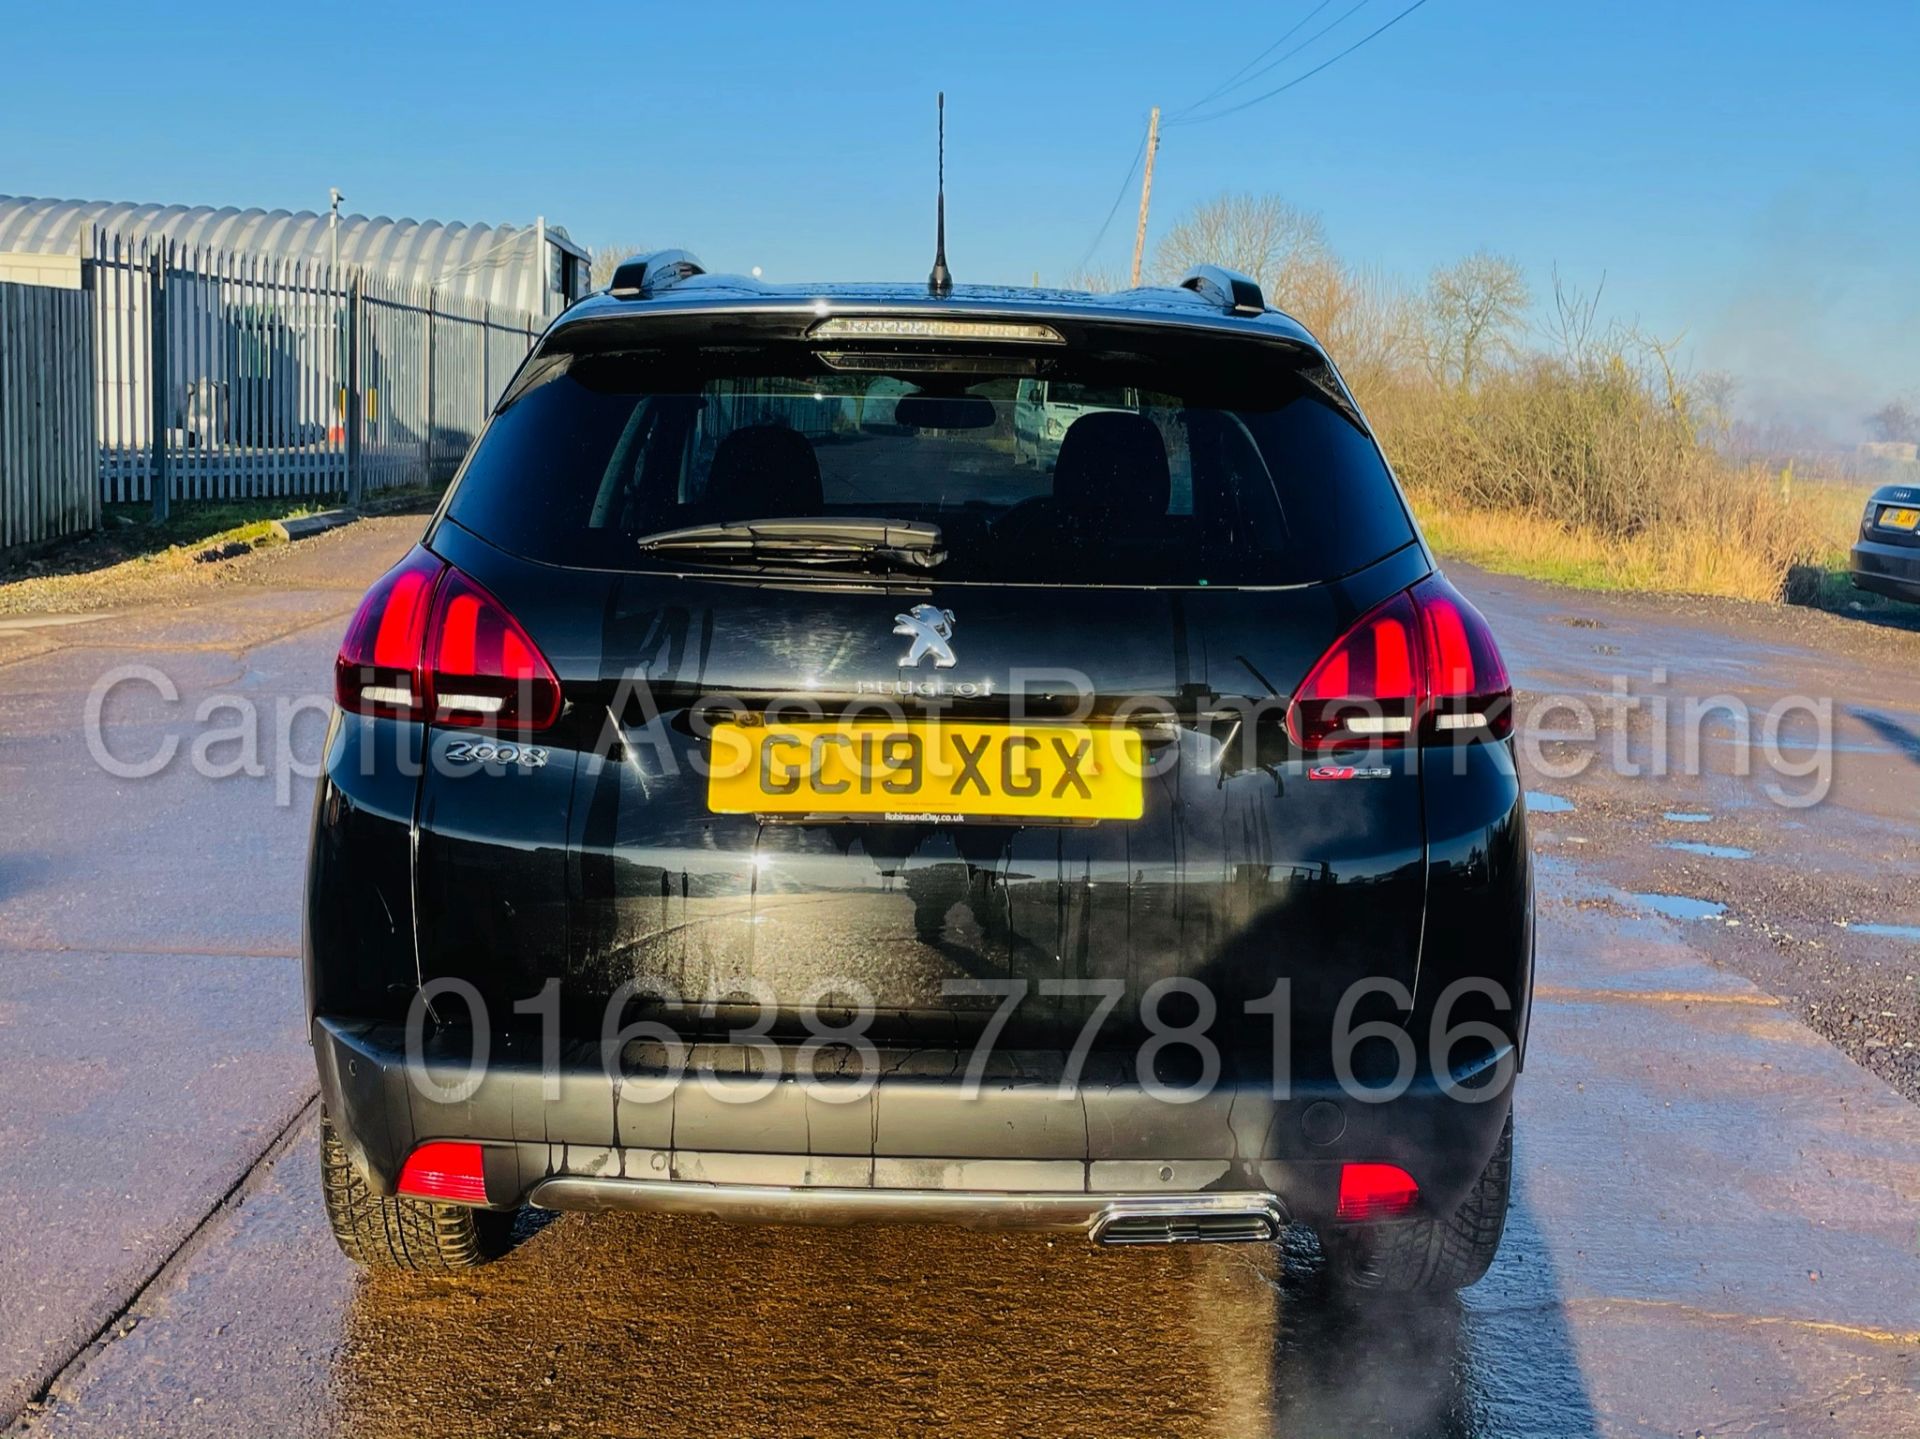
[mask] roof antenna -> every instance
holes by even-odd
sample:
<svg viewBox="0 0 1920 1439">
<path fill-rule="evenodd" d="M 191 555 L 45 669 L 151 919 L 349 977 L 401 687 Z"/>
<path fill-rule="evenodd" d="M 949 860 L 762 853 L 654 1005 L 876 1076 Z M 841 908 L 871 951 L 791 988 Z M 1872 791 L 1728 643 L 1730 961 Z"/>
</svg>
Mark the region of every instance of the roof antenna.
<svg viewBox="0 0 1920 1439">
<path fill-rule="evenodd" d="M 944 189 L 944 91 L 938 93 L 939 141 L 936 256 L 927 284 L 931 296 L 944 298 L 951 293 L 953 282 L 946 262 L 945 251 Z"/>
</svg>

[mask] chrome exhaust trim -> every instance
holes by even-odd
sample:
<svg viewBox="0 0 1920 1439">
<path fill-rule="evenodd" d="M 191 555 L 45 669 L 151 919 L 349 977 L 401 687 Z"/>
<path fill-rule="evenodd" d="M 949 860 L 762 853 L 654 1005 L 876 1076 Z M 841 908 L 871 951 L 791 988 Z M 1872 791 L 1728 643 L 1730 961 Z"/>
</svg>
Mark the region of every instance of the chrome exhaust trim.
<svg viewBox="0 0 1920 1439">
<path fill-rule="evenodd" d="M 1096 1243 L 1111 1245 L 1241 1242 L 1270 1242 L 1277 1239 L 1286 1222 L 1286 1213 L 1275 1195 L 1254 1193 L 1224 1193 L 1193 1196 L 1115 1201 L 1099 1215 L 1089 1233 Z"/>
<path fill-rule="evenodd" d="M 706 1216 L 739 1223 L 808 1223 L 827 1224 L 933 1222 L 983 1229 L 1019 1229 L 1082 1234 L 1104 1244 L 1271 1241 L 1286 1223 L 1286 1208 L 1275 1194 L 1260 1191 L 1212 1192 L 1180 1195 L 1023 1192 L 754 1185 L 562 1175 L 544 1180 L 528 1196 L 534 1207 L 566 1211 L 620 1210 Z"/>
</svg>

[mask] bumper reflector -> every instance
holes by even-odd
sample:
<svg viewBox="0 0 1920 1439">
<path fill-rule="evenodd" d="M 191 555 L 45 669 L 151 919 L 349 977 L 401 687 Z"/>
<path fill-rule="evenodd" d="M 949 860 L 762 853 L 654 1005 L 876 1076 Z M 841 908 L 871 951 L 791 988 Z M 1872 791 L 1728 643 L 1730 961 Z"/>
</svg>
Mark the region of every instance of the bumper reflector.
<svg viewBox="0 0 1920 1439">
<path fill-rule="evenodd" d="M 484 1205 L 486 1198 L 482 1149 L 479 1144 L 467 1142 L 433 1141 L 417 1147 L 406 1161 L 397 1186 L 402 1194 L 420 1198 Z"/>
<path fill-rule="evenodd" d="M 1349 1163 L 1342 1166 L 1336 1216 L 1339 1221 L 1364 1221 L 1400 1217 L 1410 1212 L 1418 1201 L 1418 1186 L 1406 1171 L 1394 1165 L 1373 1163 Z"/>
</svg>

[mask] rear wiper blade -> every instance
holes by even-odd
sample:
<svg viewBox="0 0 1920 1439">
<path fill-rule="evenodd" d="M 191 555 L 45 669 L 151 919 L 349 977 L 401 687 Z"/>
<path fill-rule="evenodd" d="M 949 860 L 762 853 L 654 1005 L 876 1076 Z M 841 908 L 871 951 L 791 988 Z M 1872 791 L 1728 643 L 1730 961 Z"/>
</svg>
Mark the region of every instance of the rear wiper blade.
<svg viewBox="0 0 1920 1439">
<path fill-rule="evenodd" d="M 636 543 L 642 553 L 692 553 L 703 559 L 739 559 L 803 565 L 877 564 L 916 569 L 934 569 L 946 559 L 940 526 L 934 523 L 873 517 L 794 517 L 704 524 L 642 536 Z"/>
</svg>

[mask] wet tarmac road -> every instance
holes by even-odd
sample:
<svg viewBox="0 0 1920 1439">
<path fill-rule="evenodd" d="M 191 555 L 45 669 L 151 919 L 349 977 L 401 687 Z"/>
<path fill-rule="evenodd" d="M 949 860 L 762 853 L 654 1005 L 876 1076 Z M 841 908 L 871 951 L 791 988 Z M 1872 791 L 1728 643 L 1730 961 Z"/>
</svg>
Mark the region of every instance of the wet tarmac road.
<svg viewBox="0 0 1920 1439">
<path fill-rule="evenodd" d="M 1665 914 L 1681 920 L 1709 956 L 1783 998 L 1809 1026 L 1920 1104 L 1920 678 L 1920 634 L 1801 610 L 1622 597 L 1578 596 L 1499 577 L 1475 575 L 1468 584 L 1499 630 L 1530 714 L 1532 836 L 1536 849 L 1622 891 L 1587 900 L 1624 914 Z M 1550 695 L 1592 702 L 1597 732 L 1591 744 L 1569 745 L 1540 737 L 1571 732 L 1574 715 Z M 1630 689 L 1637 708 L 1623 719 L 1610 713 L 1615 688 Z M 1809 741 L 1828 728 L 1826 769 Z M 1561 777 L 1585 754 L 1596 760 L 1575 778 Z M 1626 767 L 1615 761 L 1616 736 L 1625 736 Z M 1769 751 L 1770 715 L 1778 715 L 1778 744 Z M 1827 705 L 1827 718 L 1811 715 L 1807 705 Z"/>
<path fill-rule="evenodd" d="M 129 693 L 113 733 L 122 756 L 143 751 L 213 689 L 239 689 L 268 703 L 312 687 L 359 586 L 405 543 L 410 521 L 360 527 L 320 541 L 274 587 L 61 639 L 0 644 L 0 1087 L 0 1414 L 36 1434 L 362 1434 L 957 1433 L 1920 1434 L 1920 1115 L 1801 1020 L 1805 1000 L 1755 985 L 1741 949 L 1779 888 L 1735 881 L 1727 899 L 1754 917 L 1740 929 L 1661 919 L 1630 897 L 1686 878 L 1667 864 L 1728 863 L 1652 849 L 1676 802 L 1736 814 L 1734 778 L 1713 774 L 1642 792 L 1596 776 L 1563 786 L 1574 809 L 1542 819 L 1541 969 L 1532 1058 L 1520 1091 L 1515 1218 L 1495 1271 L 1456 1303 L 1347 1308 L 1322 1291 L 1311 1249 L 1118 1250 L 937 1229 L 732 1229 L 705 1221 L 569 1216 L 540 1228 L 504 1263 L 467 1282 L 358 1277 L 334 1251 L 318 1212 L 309 1057 L 298 1039 L 297 908 L 305 804 L 275 805 L 271 779 L 210 783 L 186 771 L 121 782 L 94 766 L 75 727 L 88 688 L 104 667 L 130 658 L 162 667 L 181 687 L 179 704 Z M 1802 644 L 1691 628 L 1687 621 L 1469 577 L 1528 688 L 1592 686 L 1554 615 L 1599 612 L 1615 662 L 1682 646 L 1757 692 L 1831 677 L 1885 714 L 1910 701 L 1912 659 L 1822 676 Z M 1876 827 L 1920 811 L 1920 767 L 1875 750 L 1842 754 L 1834 805 L 1795 815 L 1798 861 L 1877 867 L 1855 887 L 1891 920 L 1911 860 Z M 1779 925 L 1809 922 L 1788 891 Z"/>
</svg>

